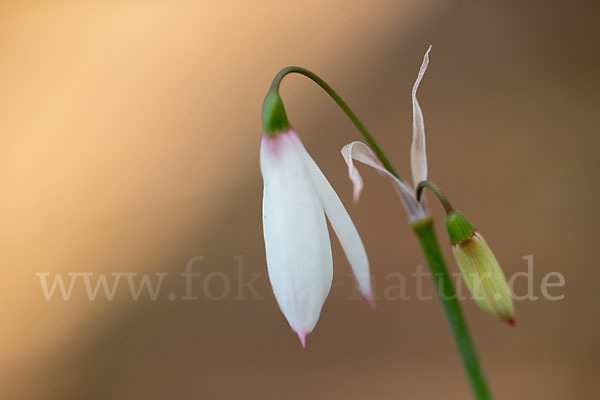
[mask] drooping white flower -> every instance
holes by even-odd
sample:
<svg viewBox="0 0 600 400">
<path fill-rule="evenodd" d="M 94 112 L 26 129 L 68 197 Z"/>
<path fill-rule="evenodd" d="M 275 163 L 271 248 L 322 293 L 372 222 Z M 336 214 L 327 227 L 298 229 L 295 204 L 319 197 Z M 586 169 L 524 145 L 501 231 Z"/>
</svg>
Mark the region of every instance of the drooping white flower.
<svg viewBox="0 0 600 400">
<path fill-rule="evenodd" d="M 425 55 L 412 91 L 413 125 L 411 152 L 411 167 L 413 182 L 412 187 L 388 171 L 379 160 L 370 147 L 363 143 L 356 141 L 346 145 L 342 148 L 341 152 L 348 166 L 348 172 L 354 188 L 354 198 L 357 202 L 364 185 L 363 181 L 354 164 L 355 160 L 372 167 L 388 176 L 402 201 L 408 214 L 410 223 L 413 224 L 429 218 L 424 195 L 419 202 L 416 198 L 415 189 L 419 182 L 427 179 L 427 161 L 424 124 L 422 111 L 416 96 L 419 85 L 427 68 L 429 61 L 430 46 Z"/>
<path fill-rule="evenodd" d="M 371 289 L 369 265 L 364 247 L 352 221 L 339 198 L 321 171 L 305 149 L 296 133 L 291 129 L 272 135 L 264 135 L 261 142 L 260 161 L 264 184 L 263 205 L 263 227 L 269 278 L 277 301 L 281 310 L 304 347 L 306 335 L 312 331 L 318 320 L 322 307 L 332 285 L 333 268 L 330 242 L 325 215 L 329 220 L 348 259 L 358 283 L 359 292 L 374 306 L 374 299 Z"/>
</svg>

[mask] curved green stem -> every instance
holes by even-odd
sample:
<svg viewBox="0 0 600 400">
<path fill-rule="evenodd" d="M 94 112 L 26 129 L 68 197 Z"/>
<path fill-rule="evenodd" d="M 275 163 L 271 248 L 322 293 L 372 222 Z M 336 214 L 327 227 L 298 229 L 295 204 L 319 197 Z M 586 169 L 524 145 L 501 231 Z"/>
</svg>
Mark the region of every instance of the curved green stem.
<svg viewBox="0 0 600 400">
<path fill-rule="evenodd" d="M 401 180 L 391 164 L 373 137 L 364 125 L 358 118 L 348 105 L 330 85 L 313 72 L 304 68 L 295 66 L 290 66 L 281 70 L 275 77 L 270 88 L 269 93 L 278 92 L 281 81 L 285 76 L 291 73 L 295 73 L 300 74 L 312 80 L 324 90 L 338 105 L 350 119 L 360 132 L 384 167 L 397 178 Z"/>
<path fill-rule="evenodd" d="M 484 374 L 479 362 L 476 352 L 453 285 L 445 264 L 436 235 L 432 219 L 428 219 L 412 226 L 418 238 L 432 273 L 432 277 L 460 354 L 461 359 L 472 389 L 474 396 L 477 400 L 487 400 L 492 399 L 491 393 L 488 388 Z"/>
<path fill-rule="evenodd" d="M 437 185 L 430 181 L 425 180 L 418 183 L 416 190 L 416 197 L 419 202 L 422 192 L 425 187 L 431 190 L 441 202 L 447 214 L 449 214 L 454 211 L 454 209 L 447 198 Z"/>
</svg>

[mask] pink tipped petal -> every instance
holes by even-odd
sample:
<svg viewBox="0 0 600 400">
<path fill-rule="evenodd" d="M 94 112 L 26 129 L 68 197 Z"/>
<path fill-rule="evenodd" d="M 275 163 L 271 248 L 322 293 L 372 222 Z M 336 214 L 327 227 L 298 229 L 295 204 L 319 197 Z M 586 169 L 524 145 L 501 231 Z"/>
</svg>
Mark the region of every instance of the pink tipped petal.
<svg viewBox="0 0 600 400">
<path fill-rule="evenodd" d="M 428 170 L 427 163 L 426 148 L 425 131 L 422 111 L 416 96 L 419 85 L 428 66 L 429 58 L 430 46 L 425 55 L 415 83 L 412 90 L 413 124 L 413 130 L 411 150 L 411 167 L 414 187 L 420 182 L 427 179 Z"/>
<path fill-rule="evenodd" d="M 330 241 L 323 206 L 305 166 L 305 162 L 298 152 L 298 148 L 301 144 L 294 132 L 290 131 L 273 137 L 263 137 L 260 159 L 264 184 L 263 205 L 263 228 L 269 279 L 278 304 L 291 327 L 300 337 L 313 330 L 318 320 L 321 310 L 332 284 L 333 267 Z"/>
<path fill-rule="evenodd" d="M 307 152 L 303 148 L 302 155 L 316 191 L 320 198 L 326 214 L 341 244 L 358 283 L 361 293 L 368 295 L 371 293 L 371 286 L 369 264 L 364 246 L 354 224 L 344 206 L 335 191 L 314 161 Z"/>
<path fill-rule="evenodd" d="M 428 213 L 418 201 L 416 200 L 413 189 L 409 188 L 405 183 L 386 170 L 371 149 L 366 144 L 356 141 L 346 145 L 342 149 L 342 153 L 350 169 L 356 170 L 355 164 L 350 165 L 348 159 L 353 159 L 369 166 L 388 176 L 391 180 L 393 185 L 402 201 L 408 214 L 410 222 L 413 223 L 428 217 Z M 358 171 L 354 173 L 359 176 Z"/>
</svg>

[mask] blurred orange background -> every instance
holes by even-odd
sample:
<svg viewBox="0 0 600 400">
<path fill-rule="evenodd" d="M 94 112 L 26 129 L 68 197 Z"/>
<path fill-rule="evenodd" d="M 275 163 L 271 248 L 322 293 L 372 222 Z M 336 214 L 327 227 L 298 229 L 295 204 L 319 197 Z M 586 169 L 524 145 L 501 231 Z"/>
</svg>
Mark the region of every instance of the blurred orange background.
<svg viewBox="0 0 600 400">
<path fill-rule="evenodd" d="M 196 399 L 345 398 L 466 399 L 470 392 L 438 301 L 416 301 L 413 287 L 406 290 L 411 300 L 380 300 L 374 313 L 364 301 L 349 300 L 354 284 L 338 242 L 333 239 L 335 282 L 318 324 L 303 351 L 273 299 L 266 275 L 261 218 L 262 183 L 258 165 L 261 103 L 274 74 L 285 65 L 300 65 L 316 71 L 339 91 L 374 134 L 401 174 L 408 177 L 411 122 L 410 90 L 427 45 L 433 44 L 430 66 L 419 92 L 427 132 L 430 176 L 485 235 L 509 276 L 527 269 L 526 255 L 534 255 L 534 293 L 540 300 L 516 302 L 518 326 L 513 329 L 481 312 L 471 301 L 462 303 L 493 391 L 498 399 L 597 398 L 599 331 L 596 283 L 600 277 L 597 253 L 599 139 L 598 128 L 600 47 L 597 3 L 442 1 L 255 1 L 251 2 L 137 1 L 76 2 L 62 1 L 4 3 L 0 9 L 0 263 L 1 267 L 0 397 L 6 399 Z M 424 260 L 399 201 L 386 180 L 362 167 L 366 185 L 360 204 L 351 204 L 351 188 L 339 148 L 361 137 L 332 101 L 306 78 L 286 77 L 281 89 L 292 124 L 349 209 L 369 253 L 378 293 L 382 297 L 388 274 L 399 271 L 409 277 Z M 167 274 L 156 302 L 145 296 L 133 301 L 123 280 L 112 302 L 100 296 L 90 302 L 82 285 L 75 285 L 71 298 L 46 301 L 37 273 L 66 274 L 75 272 Z M 230 278 L 231 294 L 219 301 L 202 296 L 203 279 L 210 275 Z M 549 291 L 565 299 L 552 302 L 541 297 L 540 283 L 548 272 L 561 272 L 567 284 Z M 205 259 L 194 265 L 196 301 L 183 301 L 185 264 L 196 255 Z M 451 272 L 456 272 L 442 224 L 441 207 L 430 201 Z M 254 286 L 264 299 L 236 298 L 236 289 L 256 275 Z M 226 283 L 211 278 L 210 294 L 224 293 Z M 515 291 L 525 293 L 526 281 L 518 279 Z M 433 293 L 428 279 L 423 291 Z"/>
</svg>

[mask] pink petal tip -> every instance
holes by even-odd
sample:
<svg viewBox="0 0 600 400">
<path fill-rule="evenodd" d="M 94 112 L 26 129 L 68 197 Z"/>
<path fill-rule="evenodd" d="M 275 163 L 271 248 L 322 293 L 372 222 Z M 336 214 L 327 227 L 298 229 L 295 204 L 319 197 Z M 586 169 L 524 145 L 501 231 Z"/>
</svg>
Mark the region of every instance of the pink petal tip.
<svg viewBox="0 0 600 400">
<path fill-rule="evenodd" d="M 365 297 L 369 303 L 370 306 L 372 310 L 374 310 L 376 309 L 376 305 L 375 298 L 373 294 L 374 293 L 368 293 Z"/>
<path fill-rule="evenodd" d="M 294 332 L 297 334 L 299 339 L 302 346 L 302 348 L 306 348 L 306 339 L 307 333 L 305 332 L 299 331 Z"/>
</svg>

